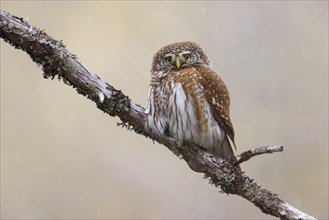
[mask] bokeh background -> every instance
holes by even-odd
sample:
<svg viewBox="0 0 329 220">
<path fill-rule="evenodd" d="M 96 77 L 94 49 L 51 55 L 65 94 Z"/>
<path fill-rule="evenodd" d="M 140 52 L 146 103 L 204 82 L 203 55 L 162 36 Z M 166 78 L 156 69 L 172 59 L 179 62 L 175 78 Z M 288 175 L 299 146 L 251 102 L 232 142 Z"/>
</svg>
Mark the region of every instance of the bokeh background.
<svg viewBox="0 0 329 220">
<path fill-rule="evenodd" d="M 149 71 L 153 54 L 164 45 L 175 42 L 189 40 L 197 42 L 205 48 L 213 64 L 213 68 L 226 82 L 232 98 L 231 117 L 235 128 L 238 153 L 257 146 L 279 144 L 286 146 L 284 152 L 257 157 L 241 165 L 243 170 L 257 182 L 275 193 L 293 206 L 322 219 L 328 219 L 328 1 L 265 1 L 174 2 L 50 1 L 2 1 L 0 8 L 25 19 L 31 24 L 44 30 L 56 39 L 62 39 L 72 53 L 76 54 L 81 62 L 107 82 L 131 97 L 135 103 L 146 105 L 149 80 Z M 221 194 L 200 175 L 190 170 L 184 161 L 180 160 L 164 147 L 130 131 L 117 127 L 118 118 L 112 118 L 98 110 L 94 104 L 61 82 L 42 79 L 41 69 L 22 51 L 17 50 L 0 40 L 1 52 L 1 218 L 84 219 L 139 219 L 272 219 L 244 199 L 236 196 Z"/>
</svg>

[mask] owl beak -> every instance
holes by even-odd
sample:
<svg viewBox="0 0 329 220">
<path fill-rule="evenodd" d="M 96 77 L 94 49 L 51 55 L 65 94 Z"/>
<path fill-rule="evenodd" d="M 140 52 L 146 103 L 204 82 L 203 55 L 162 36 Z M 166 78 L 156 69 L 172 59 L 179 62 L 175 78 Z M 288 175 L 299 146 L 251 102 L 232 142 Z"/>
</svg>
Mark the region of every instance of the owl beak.
<svg viewBox="0 0 329 220">
<path fill-rule="evenodd" d="M 180 69 L 181 65 L 180 60 L 178 59 L 176 59 L 176 63 L 175 63 L 177 68 Z"/>
</svg>

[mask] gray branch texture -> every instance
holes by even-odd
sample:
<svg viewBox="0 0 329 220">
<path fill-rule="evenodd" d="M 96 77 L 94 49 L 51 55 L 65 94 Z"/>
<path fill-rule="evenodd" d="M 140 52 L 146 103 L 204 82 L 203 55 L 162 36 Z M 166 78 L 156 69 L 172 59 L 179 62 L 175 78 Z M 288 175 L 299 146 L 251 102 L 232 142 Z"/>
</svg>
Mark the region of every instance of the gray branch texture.
<svg viewBox="0 0 329 220">
<path fill-rule="evenodd" d="M 244 162 L 257 155 L 276 152 L 284 150 L 282 146 L 267 146 L 254 149 L 247 151 L 236 157 L 236 160 L 230 163 L 214 156 L 198 148 L 191 146 L 183 146 L 170 137 L 163 136 L 159 137 L 155 137 L 144 131 L 144 125 L 145 117 L 144 108 L 139 105 L 134 103 L 124 94 L 107 83 L 101 80 L 100 77 L 89 70 L 78 61 L 76 56 L 67 51 L 62 42 L 56 40 L 49 36 L 44 32 L 35 27 L 31 26 L 21 18 L 13 16 L 6 12 L 1 10 L 0 13 L 0 37 L 6 42 L 10 44 L 17 49 L 25 51 L 32 59 L 36 63 L 43 68 L 43 77 L 52 79 L 56 77 L 63 80 L 63 82 L 75 88 L 78 93 L 86 97 L 96 103 L 97 107 L 111 116 L 115 116 L 119 117 L 121 121 L 121 125 L 142 135 L 149 137 L 165 146 L 180 158 L 191 157 L 203 164 L 205 177 L 212 184 L 220 188 L 222 192 L 229 194 L 236 194 L 246 199 L 251 202 L 263 212 L 281 219 L 316 219 L 316 218 L 299 210 L 285 202 L 275 194 L 263 188 L 242 172 L 239 172 L 234 165 Z"/>
</svg>

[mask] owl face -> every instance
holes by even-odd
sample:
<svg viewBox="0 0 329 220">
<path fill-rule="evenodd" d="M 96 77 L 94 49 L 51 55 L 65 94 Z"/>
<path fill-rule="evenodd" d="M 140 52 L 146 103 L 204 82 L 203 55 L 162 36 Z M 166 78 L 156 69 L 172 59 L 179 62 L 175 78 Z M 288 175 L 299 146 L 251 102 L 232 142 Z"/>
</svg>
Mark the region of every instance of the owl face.
<svg viewBox="0 0 329 220">
<path fill-rule="evenodd" d="M 151 73 L 155 73 L 158 75 L 163 75 L 168 72 L 178 70 L 189 67 L 194 66 L 209 66 L 210 62 L 204 51 L 200 46 L 195 43 L 191 42 L 179 42 L 181 43 L 176 43 L 168 45 L 160 49 L 154 56 L 152 66 Z"/>
</svg>

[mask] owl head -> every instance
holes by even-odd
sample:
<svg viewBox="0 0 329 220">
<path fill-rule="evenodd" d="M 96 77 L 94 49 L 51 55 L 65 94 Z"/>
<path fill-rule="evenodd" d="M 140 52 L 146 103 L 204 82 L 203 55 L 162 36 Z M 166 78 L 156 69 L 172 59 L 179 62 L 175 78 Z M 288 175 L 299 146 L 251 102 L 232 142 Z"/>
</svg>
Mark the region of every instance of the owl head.
<svg viewBox="0 0 329 220">
<path fill-rule="evenodd" d="M 155 73 L 159 74 L 160 73 L 164 74 L 170 71 L 177 70 L 193 66 L 210 66 L 210 62 L 207 56 L 202 48 L 197 44 L 193 42 L 180 42 L 176 43 L 170 44 L 162 48 L 154 55 L 152 64 L 151 73 Z"/>
</svg>

